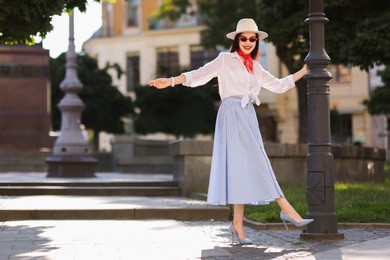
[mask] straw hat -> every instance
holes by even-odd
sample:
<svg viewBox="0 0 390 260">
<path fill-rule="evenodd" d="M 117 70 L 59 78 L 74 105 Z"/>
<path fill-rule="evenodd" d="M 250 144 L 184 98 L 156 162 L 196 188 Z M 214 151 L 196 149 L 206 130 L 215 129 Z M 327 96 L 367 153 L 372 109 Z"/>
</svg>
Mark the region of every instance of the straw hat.
<svg viewBox="0 0 390 260">
<path fill-rule="evenodd" d="M 236 27 L 236 31 L 231 32 L 226 35 L 227 38 L 234 40 L 235 36 L 240 33 L 247 32 L 253 32 L 258 34 L 259 36 L 259 41 L 268 37 L 268 35 L 266 32 L 260 31 L 259 32 L 258 27 L 253 19 L 247 18 L 243 18 L 245 19 L 242 19 L 238 22 Z"/>
</svg>

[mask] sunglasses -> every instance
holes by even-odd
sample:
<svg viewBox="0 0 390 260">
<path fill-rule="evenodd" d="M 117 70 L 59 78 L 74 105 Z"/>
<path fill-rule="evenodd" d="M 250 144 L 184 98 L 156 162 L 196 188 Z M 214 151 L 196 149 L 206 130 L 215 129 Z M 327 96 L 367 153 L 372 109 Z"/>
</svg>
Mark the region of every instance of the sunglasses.
<svg viewBox="0 0 390 260">
<path fill-rule="evenodd" d="M 258 39 L 256 37 L 252 37 L 248 38 L 244 36 L 240 36 L 242 37 L 239 37 L 239 40 L 242 42 L 247 42 L 248 40 L 253 43 L 254 41 L 255 43 Z"/>
</svg>

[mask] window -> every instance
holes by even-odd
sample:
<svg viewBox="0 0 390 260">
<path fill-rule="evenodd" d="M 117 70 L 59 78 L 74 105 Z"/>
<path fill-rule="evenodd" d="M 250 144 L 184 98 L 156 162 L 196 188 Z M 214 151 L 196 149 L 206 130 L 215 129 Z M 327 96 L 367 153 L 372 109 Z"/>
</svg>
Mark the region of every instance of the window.
<svg viewBox="0 0 390 260">
<path fill-rule="evenodd" d="M 199 46 L 192 46 L 191 49 L 191 69 L 196 69 L 202 66 L 208 62 L 212 60 L 218 56 L 219 52 L 220 51 L 214 50 L 205 50 L 203 49 Z"/>
<path fill-rule="evenodd" d="M 174 75 L 180 72 L 179 69 L 179 61 L 178 52 L 177 48 L 171 47 L 167 47 L 169 48 L 162 48 L 158 49 L 157 62 L 157 74 L 160 76 L 167 76 Z"/>
<path fill-rule="evenodd" d="M 337 113 L 331 113 L 331 131 L 332 139 L 333 143 L 349 145 L 352 143 L 352 114 L 341 114 Z"/>
<path fill-rule="evenodd" d="M 134 91 L 136 87 L 140 85 L 140 71 L 139 67 L 140 63 L 140 59 L 138 54 L 129 54 L 127 57 L 127 65 L 126 69 L 127 83 L 127 91 L 129 92 Z"/>
<path fill-rule="evenodd" d="M 22 64 L 20 72 L 22 77 L 33 77 L 34 75 L 34 67 L 30 66 L 23 66 Z"/>
<path fill-rule="evenodd" d="M 0 77 L 10 77 L 12 74 L 12 67 L 9 65 L 0 65 Z"/>
<path fill-rule="evenodd" d="M 127 22 L 127 26 L 130 27 L 138 27 L 139 25 L 139 0 L 128 0 L 128 7 Z"/>
<path fill-rule="evenodd" d="M 351 68 L 350 66 L 346 66 L 339 64 L 337 65 L 331 65 L 329 69 L 333 77 L 333 80 L 337 83 L 347 83 L 351 81 Z"/>
</svg>

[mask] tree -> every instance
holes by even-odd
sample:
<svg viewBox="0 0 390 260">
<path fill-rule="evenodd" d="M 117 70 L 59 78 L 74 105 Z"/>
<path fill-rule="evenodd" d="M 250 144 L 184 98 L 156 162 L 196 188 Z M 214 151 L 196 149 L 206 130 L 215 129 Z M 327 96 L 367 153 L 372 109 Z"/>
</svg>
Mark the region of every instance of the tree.
<svg viewBox="0 0 390 260">
<path fill-rule="evenodd" d="M 104 69 L 99 69 L 96 59 L 85 54 L 77 56 L 78 72 L 78 76 L 83 85 L 83 90 L 78 94 L 86 106 L 82 114 L 81 120 L 85 127 L 94 130 L 94 144 L 96 148 L 98 144 L 98 132 L 105 131 L 111 133 L 124 133 L 124 128 L 122 118 L 134 114 L 133 104 L 130 97 L 123 95 L 117 88 L 112 85 L 112 79 L 107 70 L 114 68 L 117 70 L 119 78 L 122 73 L 117 65 L 107 65 Z M 52 110 L 52 119 L 53 129 L 56 130 L 60 129 L 61 115 L 57 105 L 64 95 L 60 87 L 60 83 L 65 77 L 65 54 L 61 54 L 58 58 L 50 60 L 51 74 L 51 84 L 52 92 L 51 96 Z"/>
<path fill-rule="evenodd" d="M 181 86 L 177 86 L 173 88 L 167 88 L 160 90 L 153 87 L 143 86 L 136 88 L 136 98 L 135 105 L 139 108 L 140 112 L 135 118 L 135 129 L 137 133 L 145 134 L 159 132 L 169 133 L 178 136 L 182 135 L 188 137 L 192 137 L 197 133 L 208 134 L 214 132 L 216 112 L 215 101 L 219 99 L 217 92 L 210 86 L 214 83 L 212 81 L 203 87 L 191 88 Z M 158 73 L 166 75 L 166 68 L 164 68 Z M 181 73 L 171 71 L 167 74 L 176 75 Z"/>
<path fill-rule="evenodd" d="M 201 16 L 206 26 L 201 35 L 202 44 L 207 47 L 223 46 L 228 48 L 231 43 L 224 35 L 229 31 L 234 30 L 238 20 L 245 17 L 250 17 L 254 19 L 262 30 L 267 31 L 270 36 L 265 40 L 272 42 L 276 47 L 277 56 L 285 65 L 290 73 L 294 73 L 298 68 L 302 66 L 309 49 L 309 27 L 302 22 L 307 18 L 309 0 L 284 1 L 264 0 L 197 0 L 201 11 Z M 383 0 L 372 2 L 361 0 L 334 0 L 325 2 L 325 14 L 330 21 L 326 26 L 326 45 L 327 51 L 333 62 L 348 65 L 354 65 L 366 69 L 376 64 L 390 64 L 390 39 L 384 36 L 390 34 L 390 6 L 387 1 Z M 307 143 L 307 98 L 306 83 L 302 80 L 297 82 L 298 99 L 299 103 L 299 143 Z M 190 0 L 165 0 L 155 18 L 166 16 L 174 19 L 184 12 L 189 4 Z"/>
<path fill-rule="evenodd" d="M 375 90 L 371 92 L 370 97 L 370 99 L 364 101 L 364 103 L 367 107 L 370 114 L 377 115 L 382 114 L 390 116 L 390 66 L 388 66 L 383 70 L 378 72 L 378 75 L 380 75 L 382 79 L 382 81 L 384 85 L 381 87 L 376 88 Z"/>
<path fill-rule="evenodd" d="M 87 0 L 19 0 L 8 1 L 4 0 L 0 0 L 0 43 L 10 44 L 17 43 L 34 44 L 34 36 L 38 35 L 44 38 L 48 32 L 50 32 L 53 28 L 51 21 L 53 15 L 59 15 L 66 11 L 70 11 L 76 8 L 83 12 L 86 8 Z M 97 2 L 101 0 L 93 0 Z"/>
<path fill-rule="evenodd" d="M 375 90 L 371 92 L 369 100 L 364 100 L 363 104 L 366 106 L 370 114 L 375 115 L 385 115 L 387 119 L 388 149 L 390 149 L 390 66 L 386 66 L 384 70 L 378 72 L 382 79 L 384 85 L 375 89 Z"/>
<path fill-rule="evenodd" d="M 387 128 L 390 133 L 390 66 L 386 66 L 384 70 L 378 72 L 378 75 L 380 75 L 384 84 L 383 86 L 379 87 L 372 91 L 368 100 L 364 100 L 363 104 L 366 106 L 370 114 L 374 115 L 378 115 L 382 114 L 387 116 Z"/>
</svg>

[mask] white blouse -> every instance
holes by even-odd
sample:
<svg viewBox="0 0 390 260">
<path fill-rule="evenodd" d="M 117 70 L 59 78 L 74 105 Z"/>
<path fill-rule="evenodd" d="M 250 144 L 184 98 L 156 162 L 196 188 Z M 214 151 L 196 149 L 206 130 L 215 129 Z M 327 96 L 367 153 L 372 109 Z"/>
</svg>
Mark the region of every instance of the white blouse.
<svg viewBox="0 0 390 260">
<path fill-rule="evenodd" d="M 263 68 L 261 64 L 257 61 L 253 61 L 253 74 L 248 72 L 245 67 L 237 52 L 230 53 L 226 52 L 221 52 L 218 57 L 198 69 L 183 73 L 187 81 L 183 85 L 191 87 L 197 87 L 205 84 L 213 78 L 218 76 L 219 90 L 219 94 L 222 100 L 229 97 L 237 97 L 241 98 L 241 104 L 243 108 L 250 102 L 254 102 L 258 105 L 261 105 L 258 96 L 262 87 L 276 93 L 282 93 L 294 87 L 295 83 L 292 75 L 279 79 L 275 77 Z M 251 79 L 254 75 L 255 80 Z"/>
</svg>

